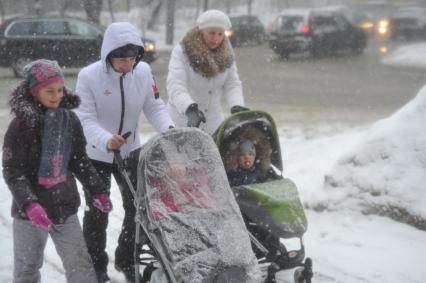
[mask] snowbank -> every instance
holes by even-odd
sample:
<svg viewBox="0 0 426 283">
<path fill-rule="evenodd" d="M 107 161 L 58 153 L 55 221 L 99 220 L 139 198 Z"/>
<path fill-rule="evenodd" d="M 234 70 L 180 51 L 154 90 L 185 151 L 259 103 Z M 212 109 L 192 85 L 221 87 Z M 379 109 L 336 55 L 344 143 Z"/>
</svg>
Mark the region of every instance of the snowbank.
<svg viewBox="0 0 426 283">
<path fill-rule="evenodd" d="M 426 85 L 420 91 L 414 99 L 398 111 L 388 118 L 375 123 L 365 132 L 361 142 L 350 151 L 342 156 L 337 163 L 325 177 L 324 187 L 325 193 L 322 200 L 315 205 L 317 208 L 336 209 L 359 207 L 363 213 L 385 215 L 394 219 L 414 226 L 426 231 L 426 195 L 423 187 L 426 182 L 426 129 L 424 125 L 426 118 Z"/>
<path fill-rule="evenodd" d="M 409 67 L 413 67 L 426 69 L 426 43 L 418 43 L 416 44 L 412 44 L 403 46 L 399 48 L 388 54 L 382 58 L 382 63 L 388 65 L 392 66 Z"/>
</svg>

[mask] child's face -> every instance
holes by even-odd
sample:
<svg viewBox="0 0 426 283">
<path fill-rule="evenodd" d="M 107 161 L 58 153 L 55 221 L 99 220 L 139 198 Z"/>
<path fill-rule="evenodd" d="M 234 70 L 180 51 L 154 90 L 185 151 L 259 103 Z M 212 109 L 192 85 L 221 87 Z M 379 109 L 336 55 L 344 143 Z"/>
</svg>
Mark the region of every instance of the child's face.
<svg viewBox="0 0 426 283">
<path fill-rule="evenodd" d="M 49 84 L 48 85 L 42 88 L 35 94 L 33 94 L 37 101 L 47 108 L 58 108 L 60 103 L 62 100 L 64 93 L 64 83 L 60 82 L 57 82 Z"/>
<path fill-rule="evenodd" d="M 239 166 L 244 169 L 249 169 L 253 166 L 255 159 L 255 157 L 253 153 L 251 152 L 244 152 L 239 155 Z"/>
</svg>

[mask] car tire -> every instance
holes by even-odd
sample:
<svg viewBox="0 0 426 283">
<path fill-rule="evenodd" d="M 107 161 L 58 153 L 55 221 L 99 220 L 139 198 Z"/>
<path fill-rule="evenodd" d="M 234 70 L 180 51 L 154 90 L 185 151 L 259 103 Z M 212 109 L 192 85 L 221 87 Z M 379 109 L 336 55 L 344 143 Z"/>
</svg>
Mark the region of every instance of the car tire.
<svg viewBox="0 0 426 283">
<path fill-rule="evenodd" d="M 279 54 L 280 58 L 285 60 L 289 58 L 290 54 L 290 52 L 286 51 L 280 51 Z"/>
<path fill-rule="evenodd" d="M 27 57 L 19 57 L 14 61 L 12 62 L 11 66 L 14 74 L 17 78 L 21 78 L 24 77 L 24 72 L 23 68 L 28 64 L 33 61 L 31 58 Z"/>
</svg>

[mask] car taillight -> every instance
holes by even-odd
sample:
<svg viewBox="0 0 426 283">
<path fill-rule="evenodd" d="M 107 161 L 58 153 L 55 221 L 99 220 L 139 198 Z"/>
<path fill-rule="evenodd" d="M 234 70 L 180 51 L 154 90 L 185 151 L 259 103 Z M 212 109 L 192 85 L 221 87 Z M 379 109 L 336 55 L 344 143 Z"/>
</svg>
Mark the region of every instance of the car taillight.
<svg viewBox="0 0 426 283">
<path fill-rule="evenodd" d="M 308 33 L 309 31 L 309 27 L 307 23 L 303 23 L 300 30 L 302 33 Z"/>
<path fill-rule="evenodd" d="M 0 20 L 0 28 L 4 28 L 6 26 L 7 22 L 3 20 Z"/>
</svg>

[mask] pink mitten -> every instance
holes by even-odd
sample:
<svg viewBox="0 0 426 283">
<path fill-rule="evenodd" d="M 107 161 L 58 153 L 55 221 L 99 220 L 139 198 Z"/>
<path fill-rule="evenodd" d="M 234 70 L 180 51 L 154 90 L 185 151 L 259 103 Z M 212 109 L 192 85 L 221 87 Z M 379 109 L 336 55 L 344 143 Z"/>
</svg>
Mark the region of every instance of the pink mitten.
<svg viewBox="0 0 426 283">
<path fill-rule="evenodd" d="M 31 221 L 33 225 L 46 229 L 48 229 L 52 222 L 48 217 L 45 210 L 44 209 L 38 202 L 33 201 L 28 204 L 25 209 L 26 213 L 28 217 Z"/>
<path fill-rule="evenodd" d="M 112 209 L 113 207 L 109 197 L 108 194 L 102 193 L 101 194 L 97 194 L 93 195 L 93 206 L 95 207 L 104 213 L 109 213 Z"/>
</svg>

